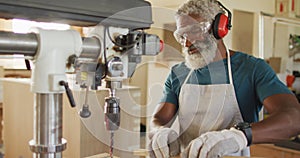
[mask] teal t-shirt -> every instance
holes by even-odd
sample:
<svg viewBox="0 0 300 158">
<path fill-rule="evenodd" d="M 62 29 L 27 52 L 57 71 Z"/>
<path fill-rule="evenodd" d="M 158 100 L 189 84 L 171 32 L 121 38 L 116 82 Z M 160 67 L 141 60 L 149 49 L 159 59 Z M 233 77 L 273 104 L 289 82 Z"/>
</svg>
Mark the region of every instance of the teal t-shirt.
<svg viewBox="0 0 300 158">
<path fill-rule="evenodd" d="M 241 113 L 245 122 L 254 122 L 258 121 L 258 114 L 262 107 L 263 100 L 269 96 L 276 94 L 292 93 L 277 77 L 275 73 L 271 67 L 263 60 L 240 52 L 236 52 L 235 54 L 231 56 L 231 67 L 234 87 L 237 99 Z M 212 84 L 220 84 L 229 83 L 228 70 L 227 63 L 227 59 L 211 63 L 204 67 L 193 71 L 191 75 L 186 82 L 190 84 L 199 84 L 203 85 Z M 171 71 L 165 83 L 164 94 L 161 102 L 168 102 L 174 104 L 178 107 L 178 100 L 181 87 L 188 75 L 190 71 L 186 66 L 184 62 L 183 62 L 172 67 Z"/>
</svg>

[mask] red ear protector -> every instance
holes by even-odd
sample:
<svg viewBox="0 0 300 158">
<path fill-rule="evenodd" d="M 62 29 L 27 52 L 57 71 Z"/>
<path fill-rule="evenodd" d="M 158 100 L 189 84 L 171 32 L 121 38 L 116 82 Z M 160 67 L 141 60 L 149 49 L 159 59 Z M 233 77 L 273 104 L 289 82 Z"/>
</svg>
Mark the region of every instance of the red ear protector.
<svg viewBox="0 0 300 158">
<path fill-rule="evenodd" d="M 216 39 L 220 39 L 224 37 L 228 32 L 228 30 L 230 30 L 232 26 L 231 23 L 231 12 L 218 1 L 217 2 L 221 7 L 225 9 L 228 15 L 228 18 L 225 14 L 221 13 L 217 14 L 215 17 L 215 19 L 212 25 L 212 30 L 213 34 Z"/>
</svg>

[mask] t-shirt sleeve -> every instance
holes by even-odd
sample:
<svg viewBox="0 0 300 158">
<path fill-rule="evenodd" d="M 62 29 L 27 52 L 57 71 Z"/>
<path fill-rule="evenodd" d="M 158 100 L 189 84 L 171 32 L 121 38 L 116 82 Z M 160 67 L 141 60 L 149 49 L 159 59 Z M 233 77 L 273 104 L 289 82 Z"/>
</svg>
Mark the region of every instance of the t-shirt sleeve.
<svg viewBox="0 0 300 158">
<path fill-rule="evenodd" d="M 172 71 L 167 78 L 165 83 L 164 86 L 163 96 L 160 102 L 160 103 L 165 102 L 171 103 L 177 106 L 178 104 L 178 98 L 175 92 L 175 90 L 173 86 L 174 86 L 172 82 L 173 82 L 172 75 Z"/>
<path fill-rule="evenodd" d="M 292 92 L 288 89 L 286 85 L 279 80 L 276 74 L 270 66 L 263 60 L 258 60 L 256 64 L 255 65 L 254 77 L 255 83 L 254 83 L 256 87 L 256 92 L 261 103 L 263 103 L 263 100 L 268 97 L 272 95 L 279 94 L 291 94 Z"/>
</svg>

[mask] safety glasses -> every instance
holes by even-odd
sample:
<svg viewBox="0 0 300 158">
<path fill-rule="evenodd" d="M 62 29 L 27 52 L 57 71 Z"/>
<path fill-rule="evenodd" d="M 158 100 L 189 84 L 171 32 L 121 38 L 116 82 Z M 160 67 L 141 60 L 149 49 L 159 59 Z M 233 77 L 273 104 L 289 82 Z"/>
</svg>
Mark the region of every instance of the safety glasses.
<svg viewBox="0 0 300 158">
<path fill-rule="evenodd" d="M 211 27 L 211 23 L 207 21 L 206 22 L 202 22 L 195 24 L 189 25 L 185 27 L 181 28 L 177 28 L 179 29 L 175 30 L 174 35 L 175 39 L 181 44 L 183 44 L 187 41 L 186 40 L 193 38 L 192 39 L 196 38 L 200 36 L 202 36 L 207 33 L 208 33 Z"/>
</svg>

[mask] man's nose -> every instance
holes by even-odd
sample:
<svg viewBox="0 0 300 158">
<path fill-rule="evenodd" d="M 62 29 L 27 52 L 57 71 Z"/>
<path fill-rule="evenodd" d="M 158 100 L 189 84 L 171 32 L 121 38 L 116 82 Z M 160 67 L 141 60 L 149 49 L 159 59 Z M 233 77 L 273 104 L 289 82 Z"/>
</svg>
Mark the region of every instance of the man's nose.
<svg viewBox="0 0 300 158">
<path fill-rule="evenodd" d="M 183 42 L 183 46 L 185 47 L 189 47 L 195 43 L 197 41 L 201 42 L 205 41 L 205 37 L 204 35 L 196 34 L 191 34 L 183 36 L 185 37 Z"/>
</svg>

